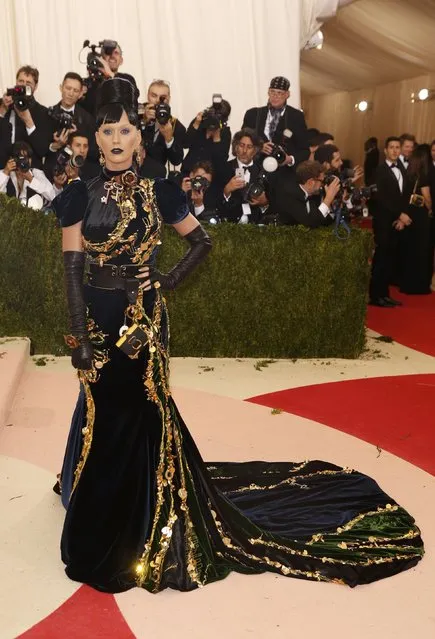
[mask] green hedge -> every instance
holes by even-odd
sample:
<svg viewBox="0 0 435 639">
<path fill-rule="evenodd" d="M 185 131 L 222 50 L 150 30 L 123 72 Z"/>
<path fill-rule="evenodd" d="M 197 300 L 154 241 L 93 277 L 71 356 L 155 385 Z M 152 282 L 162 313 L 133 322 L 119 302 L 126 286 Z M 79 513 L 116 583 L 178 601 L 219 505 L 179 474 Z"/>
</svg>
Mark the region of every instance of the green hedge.
<svg viewBox="0 0 435 639">
<path fill-rule="evenodd" d="M 209 229 L 213 242 L 213 251 L 204 264 L 175 292 L 168 295 L 171 323 L 171 353 L 176 356 L 252 357 L 292 358 L 297 357 L 358 357 L 365 344 L 364 325 L 369 269 L 368 261 L 372 245 L 371 234 L 355 228 L 348 241 L 338 241 L 329 228 L 312 231 L 298 227 L 263 227 L 223 224 Z M 36 353 L 62 354 L 66 352 L 62 336 L 67 330 L 60 241 L 61 233 L 56 226 L 55 217 L 21 207 L 17 201 L 0 196 L 0 336 L 30 336 Z M 170 229 L 165 229 L 162 252 L 159 265 L 162 270 L 170 268 L 185 251 L 185 243 Z"/>
</svg>

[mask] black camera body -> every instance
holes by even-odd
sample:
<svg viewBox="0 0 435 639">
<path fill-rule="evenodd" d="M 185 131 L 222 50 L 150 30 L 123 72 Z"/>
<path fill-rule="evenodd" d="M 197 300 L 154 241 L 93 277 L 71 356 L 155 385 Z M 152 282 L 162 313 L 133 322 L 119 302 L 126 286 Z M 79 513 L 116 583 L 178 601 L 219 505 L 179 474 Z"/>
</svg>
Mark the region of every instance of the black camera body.
<svg viewBox="0 0 435 639">
<path fill-rule="evenodd" d="M 155 107 L 155 112 L 156 120 L 159 124 L 164 125 L 168 123 L 171 118 L 171 109 L 169 104 L 165 102 L 165 96 L 160 96 L 159 103 Z"/>
<path fill-rule="evenodd" d="M 89 77 L 88 79 L 84 79 L 84 84 L 89 88 L 97 81 L 104 79 L 104 74 L 102 71 L 103 66 L 100 59 L 101 55 L 111 55 L 113 51 L 118 45 L 117 41 L 105 39 L 97 44 L 99 45 L 91 44 L 89 40 L 85 40 L 83 44 L 83 49 L 88 47 L 92 50 L 87 55 L 86 64 Z M 99 52 L 97 52 L 97 48 L 99 48 Z"/>
<path fill-rule="evenodd" d="M 83 156 L 79 155 L 74 156 L 72 149 L 67 146 L 62 149 L 58 151 L 56 158 L 56 164 L 53 170 L 54 175 L 60 175 L 64 173 L 67 166 L 74 168 L 81 168 L 85 162 L 85 158 Z"/>
<path fill-rule="evenodd" d="M 254 181 L 246 185 L 242 192 L 244 202 L 248 202 L 259 197 L 267 191 L 268 183 L 267 171 L 261 170 Z"/>
<path fill-rule="evenodd" d="M 60 132 L 65 129 L 71 129 L 74 124 L 74 116 L 70 113 L 66 113 L 57 107 L 48 107 L 48 115 L 57 122 L 57 127 L 56 132 Z"/>
<path fill-rule="evenodd" d="M 226 123 L 226 119 L 222 111 L 222 94 L 214 94 L 212 100 L 212 105 L 204 110 L 199 128 L 202 129 L 216 130 L 223 127 Z"/>
<path fill-rule="evenodd" d="M 29 158 L 25 155 L 19 153 L 12 156 L 12 159 L 15 161 L 17 169 L 24 173 L 30 170 L 30 163 Z"/>
<path fill-rule="evenodd" d="M 32 96 L 32 92 L 31 87 L 25 85 L 16 85 L 16 87 L 8 88 L 5 95 L 12 97 L 13 103 L 17 110 L 23 111 L 29 108 L 30 103 Z"/>
<path fill-rule="evenodd" d="M 197 192 L 204 191 L 209 188 L 210 184 L 209 180 L 204 176 L 195 176 L 195 177 L 191 179 L 191 190 Z"/>
</svg>

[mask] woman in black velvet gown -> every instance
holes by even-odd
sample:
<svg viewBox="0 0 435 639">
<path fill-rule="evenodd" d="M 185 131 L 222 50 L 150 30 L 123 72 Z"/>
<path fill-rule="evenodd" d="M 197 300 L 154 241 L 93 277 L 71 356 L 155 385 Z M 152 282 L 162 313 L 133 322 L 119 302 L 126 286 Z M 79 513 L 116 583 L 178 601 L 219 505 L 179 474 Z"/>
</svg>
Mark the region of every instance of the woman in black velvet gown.
<svg viewBox="0 0 435 639">
<path fill-rule="evenodd" d="M 411 224 L 404 229 L 400 236 L 401 271 L 400 282 L 400 291 L 406 294 L 431 294 L 431 287 L 433 256 L 432 248 L 431 227 L 432 205 L 430 189 L 429 164 L 430 152 L 425 145 L 420 145 L 413 151 L 408 167 L 405 186 L 405 201 L 409 204 L 406 211 L 411 219 Z M 421 206 L 411 203 L 410 200 L 413 195 L 421 196 Z"/>
<path fill-rule="evenodd" d="M 187 591 L 226 577 L 231 571 L 246 573 L 276 572 L 286 576 L 353 586 L 386 577 L 415 566 L 423 554 L 423 543 L 413 518 L 368 477 L 353 470 L 318 461 L 290 462 L 204 463 L 171 395 L 168 377 L 168 317 L 162 289 L 175 287 L 205 255 L 211 246 L 207 235 L 187 209 L 183 193 L 169 181 L 138 180 L 131 168 L 133 151 L 139 140 L 132 91 L 115 79 L 103 84 L 97 123 L 97 140 L 107 163 L 101 175 L 85 187 L 80 181 L 70 183 L 55 204 L 62 225 L 65 272 L 72 335 L 67 336 L 82 387 L 73 418 L 61 477 L 62 499 L 67 511 L 60 546 L 68 577 L 105 592 L 119 592 L 137 586 L 156 593 L 167 587 Z M 154 266 L 163 222 L 170 224 L 191 244 L 188 252 L 169 274 L 159 273 Z M 140 349 L 141 337 L 131 342 L 129 354 L 117 345 L 120 333 L 135 324 L 145 336 L 145 348 Z M 90 263 L 89 284 L 82 285 L 85 253 Z"/>
</svg>

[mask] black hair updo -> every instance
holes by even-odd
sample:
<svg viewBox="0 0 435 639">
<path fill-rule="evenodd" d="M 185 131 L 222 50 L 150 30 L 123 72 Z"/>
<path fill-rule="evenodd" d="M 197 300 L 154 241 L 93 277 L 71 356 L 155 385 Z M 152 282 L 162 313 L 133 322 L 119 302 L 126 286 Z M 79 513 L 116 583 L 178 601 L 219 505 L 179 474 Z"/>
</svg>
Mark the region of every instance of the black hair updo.
<svg viewBox="0 0 435 639">
<path fill-rule="evenodd" d="M 114 77 L 103 82 L 97 93 L 97 114 L 96 118 L 97 130 L 104 123 L 111 124 L 119 122 L 124 111 L 130 123 L 138 128 L 139 120 L 137 112 L 138 108 L 137 96 L 135 88 L 130 81 L 124 78 Z"/>
</svg>

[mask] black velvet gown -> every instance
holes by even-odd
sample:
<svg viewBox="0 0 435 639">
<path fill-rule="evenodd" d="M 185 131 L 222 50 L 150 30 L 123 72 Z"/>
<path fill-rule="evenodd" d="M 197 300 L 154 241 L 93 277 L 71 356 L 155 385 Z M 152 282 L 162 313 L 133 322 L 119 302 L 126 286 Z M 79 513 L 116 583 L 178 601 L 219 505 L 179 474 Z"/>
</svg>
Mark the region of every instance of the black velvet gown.
<svg viewBox="0 0 435 639">
<path fill-rule="evenodd" d="M 231 572 L 254 573 L 270 571 L 291 577 L 356 586 L 399 573 L 416 565 L 423 555 L 423 544 L 415 520 L 371 479 L 354 470 L 321 461 L 275 462 L 254 461 L 245 463 L 204 462 L 170 394 L 168 367 L 168 318 L 164 298 L 158 290 L 145 294 L 129 312 L 149 332 L 148 346 L 137 359 L 131 359 L 115 345 L 129 305 L 124 292 L 84 286 L 89 313 L 89 333 L 96 350 L 92 371 L 79 371 L 81 389 L 70 432 L 62 472 L 62 500 L 67 510 L 61 541 L 62 556 L 68 577 L 106 592 L 120 592 L 138 586 L 155 593 L 168 587 L 185 592 L 223 578 Z M 75 183 L 71 183 L 56 206 L 63 227 L 82 221 L 86 252 L 95 263 L 122 264 L 155 262 L 162 223 L 176 224 L 188 214 L 183 192 L 166 180 L 142 180 L 138 188 L 107 191 L 112 183 L 103 175 L 88 184 L 88 206 L 75 202 Z"/>
</svg>

